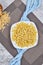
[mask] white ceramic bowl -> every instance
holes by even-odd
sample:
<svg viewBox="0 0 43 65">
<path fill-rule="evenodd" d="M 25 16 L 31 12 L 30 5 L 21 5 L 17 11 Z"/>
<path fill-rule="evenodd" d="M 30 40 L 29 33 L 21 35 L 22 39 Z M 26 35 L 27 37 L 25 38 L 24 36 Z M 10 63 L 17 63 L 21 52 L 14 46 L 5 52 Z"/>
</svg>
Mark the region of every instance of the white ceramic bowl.
<svg viewBox="0 0 43 65">
<path fill-rule="evenodd" d="M 12 40 L 12 28 L 16 26 L 16 24 L 20 23 L 21 22 L 22 22 L 21 20 L 20 22 L 16 23 L 11 26 L 10 35 L 11 41 L 13 45 L 15 48 L 24 49 L 28 49 L 34 47 L 38 44 L 38 31 L 36 26 L 35 23 L 31 22 L 27 21 L 23 21 L 24 22 L 29 24 L 32 23 L 34 26 L 37 32 L 36 38 L 36 42 L 34 43 L 35 44 L 27 47 L 20 48 L 22 47 L 17 46 L 16 42 Z"/>
</svg>

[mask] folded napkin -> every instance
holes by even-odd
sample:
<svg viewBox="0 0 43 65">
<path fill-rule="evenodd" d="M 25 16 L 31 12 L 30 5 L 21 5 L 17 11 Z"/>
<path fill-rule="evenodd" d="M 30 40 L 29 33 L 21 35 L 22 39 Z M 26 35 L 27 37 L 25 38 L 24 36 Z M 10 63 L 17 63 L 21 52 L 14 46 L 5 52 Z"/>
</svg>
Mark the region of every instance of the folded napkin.
<svg viewBox="0 0 43 65">
<path fill-rule="evenodd" d="M 21 21 L 26 21 L 24 22 L 29 21 L 30 23 L 30 21 L 27 17 L 28 14 L 32 12 L 37 8 L 40 6 L 41 0 L 27 0 L 26 10 L 24 11 L 23 15 L 20 20 Z M 18 54 L 10 61 L 10 65 L 20 65 L 21 63 L 21 59 L 25 51 L 27 51 L 27 49 L 22 49 L 24 50 L 16 48 L 18 52 Z"/>
</svg>

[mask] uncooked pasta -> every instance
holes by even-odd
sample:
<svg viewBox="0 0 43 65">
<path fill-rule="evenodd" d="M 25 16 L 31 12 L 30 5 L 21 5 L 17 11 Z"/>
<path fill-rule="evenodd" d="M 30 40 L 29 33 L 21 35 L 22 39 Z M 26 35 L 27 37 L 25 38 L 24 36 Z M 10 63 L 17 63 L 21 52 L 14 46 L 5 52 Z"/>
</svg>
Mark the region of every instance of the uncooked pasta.
<svg viewBox="0 0 43 65">
<path fill-rule="evenodd" d="M 25 47 L 27 47 L 31 45 L 35 45 L 34 44 L 36 40 L 36 36 L 37 32 L 33 24 L 31 22 L 30 24 L 23 22 L 19 22 L 21 23 L 16 24 L 16 26 L 12 28 L 12 40 L 15 41 L 18 46 L 22 48 Z"/>
<path fill-rule="evenodd" d="M 2 32 L 5 28 L 7 24 L 8 25 L 10 21 L 10 18 L 9 13 L 5 12 L 4 11 L 0 17 L 0 29 Z"/>
</svg>

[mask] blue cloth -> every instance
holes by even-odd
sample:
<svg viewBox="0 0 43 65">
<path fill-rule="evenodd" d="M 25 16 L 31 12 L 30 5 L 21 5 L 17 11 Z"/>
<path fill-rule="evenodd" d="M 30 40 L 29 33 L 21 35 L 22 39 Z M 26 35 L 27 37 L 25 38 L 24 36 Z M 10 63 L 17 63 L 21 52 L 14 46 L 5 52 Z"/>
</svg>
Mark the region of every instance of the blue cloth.
<svg viewBox="0 0 43 65">
<path fill-rule="evenodd" d="M 27 0 L 26 10 L 24 11 L 23 15 L 20 20 L 21 21 L 29 21 L 30 23 L 30 21 L 27 17 L 28 14 L 32 12 L 37 8 L 40 6 L 41 0 Z M 21 60 L 24 53 L 24 51 L 25 53 L 27 49 L 23 49 L 22 51 L 22 49 L 18 49 L 16 48 L 18 52 L 18 54 L 11 60 L 10 65 L 21 65 Z"/>
</svg>

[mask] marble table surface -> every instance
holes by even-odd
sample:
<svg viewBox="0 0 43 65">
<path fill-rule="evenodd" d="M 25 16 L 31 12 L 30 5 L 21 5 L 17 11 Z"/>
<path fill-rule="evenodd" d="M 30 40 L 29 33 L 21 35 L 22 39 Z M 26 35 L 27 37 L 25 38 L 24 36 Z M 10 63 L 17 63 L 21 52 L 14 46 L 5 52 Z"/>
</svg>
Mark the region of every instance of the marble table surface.
<svg viewBox="0 0 43 65">
<path fill-rule="evenodd" d="M 9 65 L 9 62 L 13 57 L 6 49 L 0 42 L 0 65 Z M 41 22 L 42 24 L 43 22 L 43 0 L 42 1 L 41 6 L 36 10 L 33 12 Z M 26 0 L 22 0 L 23 3 L 26 4 Z"/>
<path fill-rule="evenodd" d="M 14 0 L 0 0 L 0 4 L 2 4 L 3 8 L 3 10 L 7 8 L 13 1 L 14 3 Z"/>
<path fill-rule="evenodd" d="M 9 65 L 10 60 L 14 57 L 4 48 L 4 47 L 0 42 L 0 65 Z"/>
</svg>

